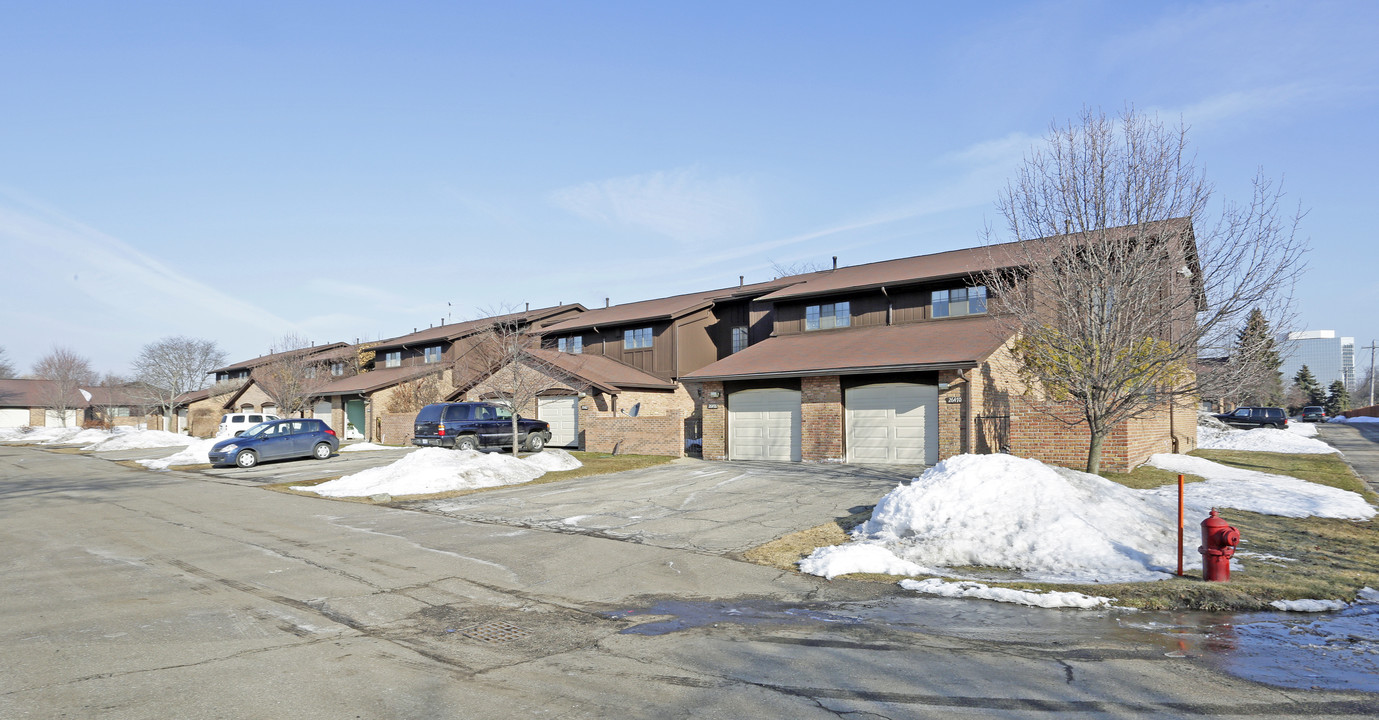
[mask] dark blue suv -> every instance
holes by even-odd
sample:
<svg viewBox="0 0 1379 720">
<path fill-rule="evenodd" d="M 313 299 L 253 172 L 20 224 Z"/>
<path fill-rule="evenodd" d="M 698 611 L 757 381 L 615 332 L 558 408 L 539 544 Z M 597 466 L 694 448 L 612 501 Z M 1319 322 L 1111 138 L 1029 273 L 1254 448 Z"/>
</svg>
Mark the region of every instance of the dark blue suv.
<svg viewBox="0 0 1379 720">
<path fill-rule="evenodd" d="M 414 426 L 413 445 L 475 450 L 483 446 L 498 447 L 511 447 L 513 440 L 512 414 L 506 407 L 486 402 L 458 402 L 427 405 L 417 415 Z M 518 443 L 528 451 L 537 452 L 542 450 L 551 437 L 549 422 L 527 419 L 517 416 Z"/>
<path fill-rule="evenodd" d="M 212 465 L 234 464 L 243 468 L 251 468 L 257 465 L 260 461 L 303 457 L 328 458 L 339 449 L 339 441 L 334 431 L 321 420 L 313 419 L 283 419 L 261 423 L 239 433 L 234 437 L 216 443 L 208 454 Z"/>
</svg>

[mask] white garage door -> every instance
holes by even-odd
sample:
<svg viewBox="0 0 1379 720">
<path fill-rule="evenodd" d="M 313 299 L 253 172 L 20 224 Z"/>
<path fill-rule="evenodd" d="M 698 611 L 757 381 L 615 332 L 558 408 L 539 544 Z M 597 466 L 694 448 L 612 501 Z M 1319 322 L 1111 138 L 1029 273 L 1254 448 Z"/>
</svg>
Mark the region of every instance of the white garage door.
<svg viewBox="0 0 1379 720">
<path fill-rule="evenodd" d="M 905 383 L 886 383 L 849 388 L 845 394 L 848 456 L 849 462 L 888 464 L 933 464 L 937 462 L 938 448 L 937 417 L 937 386 Z"/>
<path fill-rule="evenodd" d="M 575 446 L 578 442 L 578 398 L 574 396 L 552 396 L 538 398 L 538 419 L 549 423 L 552 436 L 548 445 L 563 447 Z"/>
<path fill-rule="evenodd" d="M 729 458 L 733 460 L 764 460 L 788 462 L 798 462 L 801 458 L 801 407 L 799 391 L 782 389 L 758 389 L 733 393 L 729 396 L 728 411 L 729 441 Z"/>
<path fill-rule="evenodd" d="M 332 403 L 328 400 L 325 400 L 314 403 L 312 417 L 315 419 L 321 420 L 334 430 L 338 432 L 333 423 Z"/>
<path fill-rule="evenodd" d="M 63 413 L 52 410 L 45 410 L 45 425 L 48 427 L 79 427 L 79 411 L 75 410 L 68 410 Z"/>
<path fill-rule="evenodd" d="M 25 408 L 2 408 L 0 411 L 0 427 L 20 427 L 29 425 L 30 415 L 29 409 Z"/>
</svg>

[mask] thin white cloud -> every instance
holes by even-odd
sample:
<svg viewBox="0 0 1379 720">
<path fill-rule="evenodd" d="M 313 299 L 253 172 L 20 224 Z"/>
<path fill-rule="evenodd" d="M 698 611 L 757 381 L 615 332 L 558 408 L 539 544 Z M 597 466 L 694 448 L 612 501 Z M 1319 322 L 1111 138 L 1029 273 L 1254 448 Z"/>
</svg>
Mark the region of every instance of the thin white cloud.
<svg viewBox="0 0 1379 720">
<path fill-rule="evenodd" d="M 739 234 L 756 224 L 756 195 L 753 181 L 737 176 L 705 177 L 694 167 L 589 182 L 555 191 L 550 197 L 557 206 L 588 220 L 618 227 L 649 231 L 679 241 L 699 241 Z"/>
</svg>

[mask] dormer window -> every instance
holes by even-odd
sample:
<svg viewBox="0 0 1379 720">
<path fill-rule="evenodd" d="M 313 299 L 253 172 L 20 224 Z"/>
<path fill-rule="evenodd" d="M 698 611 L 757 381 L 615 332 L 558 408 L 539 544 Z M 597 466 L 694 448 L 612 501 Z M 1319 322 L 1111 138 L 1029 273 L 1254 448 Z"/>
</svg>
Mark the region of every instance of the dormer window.
<svg viewBox="0 0 1379 720">
<path fill-rule="evenodd" d="M 393 368 L 400 367 L 402 354 L 401 351 L 385 352 L 384 363 L 385 368 Z"/>
<path fill-rule="evenodd" d="M 341 362 L 336 362 L 331 364 L 331 375 L 337 377 L 343 376 L 345 371 L 345 363 Z"/>
<path fill-rule="evenodd" d="M 563 353 L 578 354 L 582 354 L 582 336 L 574 336 L 567 338 L 557 338 L 557 350 Z"/>
<path fill-rule="evenodd" d="M 654 338 L 651 327 L 626 330 L 624 336 L 624 349 L 626 350 L 652 347 Z"/>
<path fill-rule="evenodd" d="M 810 306 L 806 307 L 806 320 L 805 327 L 806 331 L 823 330 L 850 326 L 850 302 L 839 302 Z"/>
<path fill-rule="evenodd" d="M 932 312 L 931 317 L 935 318 L 954 317 L 978 314 L 983 314 L 987 312 L 987 290 L 985 286 L 974 286 L 972 287 L 933 291 L 931 301 Z"/>
<path fill-rule="evenodd" d="M 439 363 L 442 359 L 442 347 L 439 345 L 426 347 L 424 350 L 424 363 L 428 364 Z"/>
<path fill-rule="evenodd" d="M 748 327 L 744 326 L 732 327 L 731 346 L 731 353 L 737 353 L 745 349 L 749 343 L 749 336 Z"/>
</svg>

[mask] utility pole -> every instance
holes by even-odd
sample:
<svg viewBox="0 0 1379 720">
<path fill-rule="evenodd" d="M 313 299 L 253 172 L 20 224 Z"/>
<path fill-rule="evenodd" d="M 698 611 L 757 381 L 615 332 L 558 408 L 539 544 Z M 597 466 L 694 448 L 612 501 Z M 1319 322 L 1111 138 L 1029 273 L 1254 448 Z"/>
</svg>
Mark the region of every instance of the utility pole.
<svg viewBox="0 0 1379 720">
<path fill-rule="evenodd" d="M 1376 379 L 1374 375 L 1375 369 L 1375 350 L 1378 345 L 1373 339 L 1370 346 L 1362 346 L 1361 349 L 1371 349 L 1371 365 L 1369 377 L 1370 383 L 1370 406 L 1375 405 L 1375 387 Z"/>
</svg>

